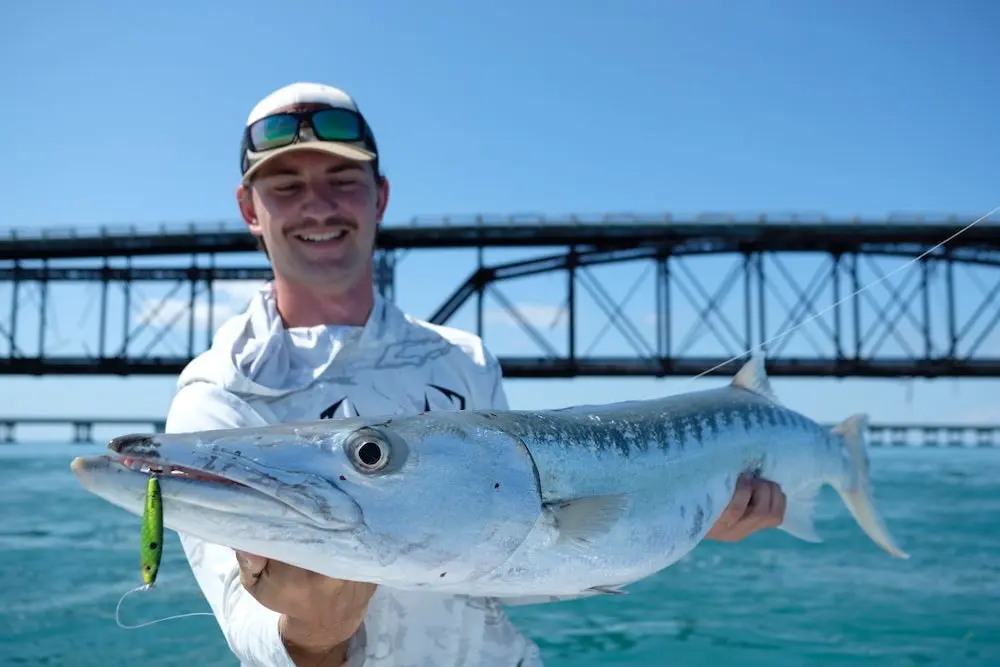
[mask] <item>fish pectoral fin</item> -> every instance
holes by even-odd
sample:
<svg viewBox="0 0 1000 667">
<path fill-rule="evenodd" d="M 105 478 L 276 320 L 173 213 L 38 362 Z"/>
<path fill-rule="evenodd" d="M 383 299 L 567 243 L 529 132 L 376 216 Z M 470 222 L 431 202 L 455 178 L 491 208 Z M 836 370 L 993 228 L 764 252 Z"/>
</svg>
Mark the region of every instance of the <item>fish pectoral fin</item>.
<svg viewBox="0 0 1000 667">
<path fill-rule="evenodd" d="M 820 486 L 815 486 L 788 496 L 783 521 L 778 528 L 797 538 L 808 542 L 820 543 L 824 540 L 816 533 L 814 517 L 815 513 L 815 505 Z"/>
<path fill-rule="evenodd" d="M 608 495 L 587 497 L 547 504 L 545 509 L 553 523 L 558 536 L 557 541 L 561 544 L 569 544 L 580 547 L 587 547 L 593 538 L 607 533 L 628 507 L 629 499 L 627 495 Z"/>
<path fill-rule="evenodd" d="M 750 358 L 735 375 L 731 383 L 733 387 L 740 388 L 754 393 L 776 404 L 781 404 L 772 388 L 766 371 L 764 354 L 757 352 L 753 352 Z"/>
</svg>

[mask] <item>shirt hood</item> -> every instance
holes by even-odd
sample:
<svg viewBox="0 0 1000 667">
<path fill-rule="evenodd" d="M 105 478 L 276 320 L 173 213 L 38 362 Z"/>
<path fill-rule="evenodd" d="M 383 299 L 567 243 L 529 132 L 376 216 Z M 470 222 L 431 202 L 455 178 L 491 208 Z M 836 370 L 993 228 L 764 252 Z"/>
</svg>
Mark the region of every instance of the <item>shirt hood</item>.
<svg viewBox="0 0 1000 667">
<path fill-rule="evenodd" d="M 227 320 L 218 330 L 209 349 L 191 361 L 178 377 L 178 390 L 194 382 L 207 382 L 246 398 L 276 397 L 305 388 L 321 377 L 330 365 L 349 347 L 377 343 L 387 343 L 392 330 L 391 321 L 403 315 L 375 289 L 373 307 L 365 326 L 331 325 L 286 328 L 277 310 L 273 284 L 269 282 L 260 288 L 252 297 L 245 311 Z"/>
</svg>

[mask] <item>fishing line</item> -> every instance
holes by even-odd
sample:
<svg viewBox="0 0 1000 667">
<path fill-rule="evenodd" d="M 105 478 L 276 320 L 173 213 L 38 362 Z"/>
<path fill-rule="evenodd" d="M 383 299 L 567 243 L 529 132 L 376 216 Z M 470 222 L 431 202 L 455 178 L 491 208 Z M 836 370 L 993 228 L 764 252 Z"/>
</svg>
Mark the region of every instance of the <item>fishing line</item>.
<svg viewBox="0 0 1000 667">
<path fill-rule="evenodd" d="M 121 628 L 129 630 L 141 628 L 161 622 L 176 619 L 193 616 L 213 616 L 214 614 L 210 612 L 194 612 L 169 616 L 133 625 L 124 625 L 120 619 L 120 609 L 124 599 L 135 592 L 152 590 L 156 584 L 142 584 L 124 593 L 117 604 L 115 614 L 115 618 L 117 625 Z"/>
<path fill-rule="evenodd" d="M 887 279 L 891 276 L 919 261 L 945 244 L 959 236 L 1000 210 L 1000 206 L 996 206 L 991 210 L 945 239 L 941 241 L 919 255 L 881 277 L 869 283 L 797 324 L 789 329 L 744 351 L 737 355 L 690 378 L 684 382 L 689 382 L 702 377 L 728 364 L 741 359 L 747 354 L 759 349 L 788 335 L 810 322 L 818 318 Z"/>
<path fill-rule="evenodd" d="M 123 594 L 116 607 L 115 618 L 117 625 L 124 629 L 136 629 L 164 621 L 192 616 L 214 616 L 209 612 L 194 612 L 166 617 L 130 626 L 124 625 L 120 619 L 120 608 L 125 598 L 135 592 L 152 590 L 155 586 L 161 562 L 164 546 L 163 541 L 164 524 L 163 505 L 158 472 L 151 471 L 147 486 L 141 525 L 140 566 L 143 583 Z"/>
</svg>

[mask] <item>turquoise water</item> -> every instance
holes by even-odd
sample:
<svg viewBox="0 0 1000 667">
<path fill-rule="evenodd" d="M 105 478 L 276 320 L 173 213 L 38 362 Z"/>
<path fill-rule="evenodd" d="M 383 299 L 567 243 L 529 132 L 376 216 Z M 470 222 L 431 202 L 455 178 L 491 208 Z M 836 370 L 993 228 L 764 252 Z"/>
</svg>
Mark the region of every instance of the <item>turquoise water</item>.
<svg viewBox="0 0 1000 667">
<path fill-rule="evenodd" d="M 880 505 L 895 535 L 912 556 L 908 562 L 893 559 L 866 540 L 831 491 L 821 496 L 819 529 L 827 542 L 817 545 L 803 544 L 775 530 L 737 545 L 705 543 L 680 564 L 634 587 L 628 596 L 513 609 L 512 618 L 542 647 L 548 667 L 740 665 L 746 667 L 939 665 L 949 667 L 1000 665 L 1000 451 L 924 450 L 876 450 L 872 464 Z M 122 630 L 114 622 L 114 609 L 122 593 L 138 584 L 138 519 L 80 490 L 67 468 L 72 455 L 101 450 L 101 446 L 22 444 L 0 447 L 0 665 L 10 665 L 188 667 L 192 665 L 235 665 L 213 619 L 201 616 L 170 621 L 137 630 Z M 173 614 L 207 610 L 184 560 L 175 535 L 170 532 L 158 589 L 130 596 L 122 606 L 122 622 L 132 624 Z"/>
</svg>

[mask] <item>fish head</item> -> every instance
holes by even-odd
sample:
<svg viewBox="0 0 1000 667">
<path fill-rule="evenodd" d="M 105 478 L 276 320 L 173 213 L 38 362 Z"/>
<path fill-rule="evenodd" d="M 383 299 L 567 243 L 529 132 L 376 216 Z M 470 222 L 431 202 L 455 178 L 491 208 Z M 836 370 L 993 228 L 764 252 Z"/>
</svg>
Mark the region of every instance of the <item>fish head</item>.
<svg viewBox="0 0 1000 667">
<path fill-rule="evenodd" d="M 127 435 L 111 440 L 109 455 L 75 459 L 71 467 L 84 488 L 133 514 L 142 515 L 148 474 L 159 474 L 166 528 L 338 578 L 415 589 L 472 581 L 500 566 L 525 539 L 541 514 L 541 495 L 532 458 L 520 440 L 471 413 L 439 412 L 400 417 L 356 418 L 187 433 Z"/>
</svg>

